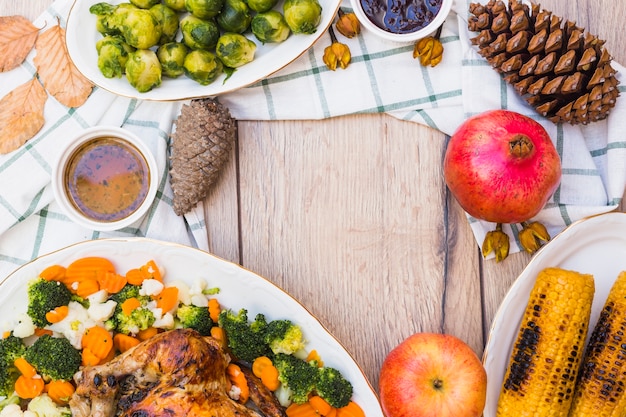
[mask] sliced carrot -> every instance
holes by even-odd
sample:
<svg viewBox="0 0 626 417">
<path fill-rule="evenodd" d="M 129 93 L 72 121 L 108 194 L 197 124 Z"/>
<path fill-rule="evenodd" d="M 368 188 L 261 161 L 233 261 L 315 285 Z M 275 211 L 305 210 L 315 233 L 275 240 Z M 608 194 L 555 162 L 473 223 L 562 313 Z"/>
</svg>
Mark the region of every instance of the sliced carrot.
<svg viewBox="0 0 626 417">
<path fill-rule="evenodd" d="M 84 280 L 89 279 L 100 281 L 103 275 L 107 272 L 115 272 L 115 268 L 111 261 L 102 257 L 84 257 L 72 262 L 66 269 L 64 282 L 69 283 L 80 282 Z"/>
<path fill-rule="evenodd" d="M 15 385 L 15 391 L 20 398 L 25 399 L 30 399 L 34 398 L 38 396 L 43 392 L 45 384 L 43 379 L 38 375 L 33 376 L 35 377 L 28 377 L 24 375 L 20 375 L 17 379 Z"/>
<path fill-rule="evenodd" d="M 333 407 L 326 415 L 325 417 L 337 417 L 337 408 L 335 408 Z"/>
<path fill-rule="evenodd" d="M 19 357 L 14 360 L 14 364 L 17 369 L 18 369 L 20 373 L 26 377 L 30 378 L 34 377 L 37 373 L 36 369 L 24 358 L 23 357 Z"/>
<path fill-rule="evenodd" d="M 127 280 L 128 284 L 134 285 L 139 286 L 137 285 L 141 285 L 145 278 L 145 277 L 142 271 L 138 268 L 133 268 L 135 269 L 130 269 L 126 274 L 125 276 Z"/>
<path fill-rule="evenodd" d="M 141 343 L 141 342 L 138 338 L 120 333 L 116 333 L 113 339 L 114 341 L 114 346 L 122 353 Z"/>
<path fill-rule="evenodd" d="M 262 374 L 264 369 L 269 366 L 273 366 L 272 362 L 270 358 L 266 356 L 260 356 L 255 359 L 252 364 L 252 369 L 253 373 L 256 377 L 260 378 Z"/>
<path fill-rule="evenodd" d="M 137 308 L 141 307 L 141 303 L 139 299 L 135 297 L 131 297 L 124 301 L 121 306 L 122 312 L 127 316 L 131 314 L 133 310 L 137 309 Z"/>
<path fill-rule="evenodd" d="M 85 298 L 99 291 L 100 290 L 100 286 L 98 281 L 94 279 L 86 279 L 79 281 L 75 284 L 73 284 L 70 290 L 80 297 Z"/>
<path fill-rule="evenodd" d="M 163 313 L 169 312 L 178 305 L 178 293 L 179 291 L 177 287 L 171 286 L 173 287 L 165 287 L 155 298 L 157 305 L 157 307 L 161 309 Z"/>
<path fill-rule="evenodd" d="M 149 327 L 147 328 L 139 331 L 136 336 L 141 341 L 147 340 L 159 333 L 159 329 L 154 327 Z"/>
<path fill-rule="evenodd" d="M 354 401 L 350 401 L 346 406 L 337 409 L 337 417 L 365 417 L 365 414 L 361 407 Z"/>
<path fill-rule="evenodd" d="M 81 352 L 82 364 L 84 366 L 95 366 L 101 363 L 101 359 L 94 354 L 89 348 L 83 348 Z"/>
<path fill-rule="evenodd" d="M 244 374 L 239 366 L 233 363 L 229 363 L 226 370 L 227 375 L 229 379 L 232 384 L 240 389 L 240 395 L 238 401 L 242 403 L 246 403 L 249 397 L 249 389 L 246 378 Z"/>
<path fill-rule="evenodd" d="M 159 269 L 154 260 L 147 261 L 147 263 L 140 267 L 140 269 L 145 279 L 155 279 L 162 282 L 163 280 L 161 273 Z"/>
<path fill-rule="evenodd" d="M 74 386 L 71 382 L 62 380 L 51 380 L 45 387 L 47 393 L 50 398 L 56 403 L 63 406 L 67 405 L 75 390 Z"/>
<path fill-rule="evenodd" d="M 318 395 L 314 395 L 309 398 L 309 401 L 308 401 L 318 414 L 322 416 L 327 416 L 333 408 L 328 402 Z"/>
<path fill-rule="evenodd" d="M 67 305 L 63 305 L 58 307 L 53 310 L 49 311 L 45 316 L 47 321 L 51 323 L 57 323 L 63 320 L 67 316 L 69 312 L 69 308 Z"/>
<path fill-rule="evenodd" d="M 52 336 L 53 334 L 52 330 L 49 329 L 37 328 L 36 327 L 34 335 L 37 336 L 49 335 Z"/>
<path fill-rule="evenodd" d="M 277 369 L 269 358 L 265 356 L 262 356 L 255 359 L 252 364 L 252 368 L 253 374 L 259 378 L 262 382 L 269 390 L 274 391 L 279 387 L 280 383 L 278 378 L 279 374 Z"/>
<path fill-rule="evenodd" d="M 319 367 L 323 367 L 323 365 L 324 365 L 320 355 L 319 354 L 316 350 L 311 350 L 307 356 L 306 358 L 306 362 L 309 362 L 313 360 L 317 361 L 318 368 Z"/>
<path fill-rule="evenodd" d="M 302 404 L 293 403 L 285 410 L 288 417 L 319 417 L 315 410 L 311 404 L 306 402 Z"/>
<path fill-rule="evenodd" d="M 214 323 L 217 323 L 221 311 L 221 307 L 217 299 L 211 297 L 208 301 L 208 306 L 210 317 Z"/>
<path fill-rule="evenodd" d="M 92 354 L 101 360 L 107 357 L 113 347 L 113 339 L 109 331 L 99 326 L 94 326 L 87 329 L 86 330 L 82 337 L 81 344 L 83 350 L 89 349 Z"/>
<path fill-rule="evenodd" d="M 8 331 L 4 331 L 2 335 L 2 338 L 5 339 L 11 336 L 11 331 L 7 330 Z"/>
<path fill-rule="evenodd" d="M 51 265 L 43 270 L 40 274 L 41 278 L 47 281 L 57 281 L 64 282 L 65 276 L 66 268 L 60 265 Z"/>
<path fill-rule="evenodd" d="M 108 272 L 104 273 L 100 281 L 100 288 L 106 290 L 110 294 L 114 294 L 119 292 L 126 285 L 128 281 L 126 276 L 118 274 L 114 272 Z"/>
<path fill-rule="evenodd" d="M 226 337 L 225 333 L 223 329 L 217 326 L 215 326 L 210 329 L 210 336 L 217 340 L 221 345 L 221 346 L 226 347 Z"/>
</svg>

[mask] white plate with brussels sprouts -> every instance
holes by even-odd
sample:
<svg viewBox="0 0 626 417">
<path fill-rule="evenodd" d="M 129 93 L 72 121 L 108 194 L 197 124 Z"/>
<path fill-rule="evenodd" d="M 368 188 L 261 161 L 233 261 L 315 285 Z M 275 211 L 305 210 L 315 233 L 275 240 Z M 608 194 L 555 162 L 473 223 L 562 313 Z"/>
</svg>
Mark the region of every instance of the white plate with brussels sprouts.
<svg viewBox="0 0 626 417">
<path fill-rule="evenodd" d="M 340 0 L 135 0 L 132 5 L 129 0 L 75 0 L 67 20 L 66 43 L 70 57 L 80 72 L 97 86 L 121 96 L 158 101 L 179 100 L 218 95 L 250 85 L 265 78 L 288 65 L 310 48 L 327 31 L 340 5 Z M 172 9 L 178 21 L 173 31 L 167 29 Z M 139 9 L 134 5 L 141 5 L 147 9 Z"/>
</svg>

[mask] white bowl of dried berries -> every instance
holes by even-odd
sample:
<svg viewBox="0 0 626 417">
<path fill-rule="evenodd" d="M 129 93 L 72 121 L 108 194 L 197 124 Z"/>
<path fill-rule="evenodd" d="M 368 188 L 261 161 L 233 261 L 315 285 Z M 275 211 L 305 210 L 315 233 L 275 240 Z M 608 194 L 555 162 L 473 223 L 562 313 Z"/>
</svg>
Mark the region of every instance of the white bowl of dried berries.
<svg viewBox="0 0 626 417">
<path fill-rule="evenodd" d="M 365 30 L 375 34 L 384 40 L 400 43 L 411 43 L 423 38 L 432 34 L 443 24 L 451 9 L 454 0 L 351 0 L 351 5 L 358 19 Z"/>
</svg>

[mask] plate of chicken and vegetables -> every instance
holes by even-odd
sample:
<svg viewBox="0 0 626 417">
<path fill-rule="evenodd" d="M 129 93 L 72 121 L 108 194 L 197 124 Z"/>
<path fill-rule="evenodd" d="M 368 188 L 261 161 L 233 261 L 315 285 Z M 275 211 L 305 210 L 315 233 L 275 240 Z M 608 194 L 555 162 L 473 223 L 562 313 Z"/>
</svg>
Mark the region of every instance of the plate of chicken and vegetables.
<svg viewBox="0 0 626 417">
<path fill-rule="evenodd" d="M 269 281 L 237 265 L 191 247 L 142 238 L 88 240 L 40 257 L 18 268 L 0 283 L 0 330 L 4 333 L 0 343 L 0 415 L 25 415 L 27 410 L 41 415 L 110 417 L 117 416 L 202 416 L 277 417 L 324 410 L 322 415 L 384 417 L 377 396 L 361 369 L 346 350 L 303 305 Z"/>
</svg>

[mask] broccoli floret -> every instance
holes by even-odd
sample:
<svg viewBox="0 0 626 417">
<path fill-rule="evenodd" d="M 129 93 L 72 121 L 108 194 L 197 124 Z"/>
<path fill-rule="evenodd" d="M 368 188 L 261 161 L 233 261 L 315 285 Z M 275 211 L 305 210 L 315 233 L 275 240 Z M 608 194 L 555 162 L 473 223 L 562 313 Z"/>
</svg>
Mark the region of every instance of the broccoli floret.
<svg viewBox="0 0 626 417">
<path fill-rule="evenodd" d="M 147 308 L 141 307 L 132 311 L 130 315 L 127 315 L 122 312 L 117 318 L 117 324 L 116 331 L 122 333 L 129 335 L 132 334 L 136 334 L 140 331 L 145 330 L 150 327 L 151 327 L 155 320 L 154 313 Z"/>
<path fill-rule="evenodd" d="M 150 327 L 154 323 L 155 319 L 154 313 L 146 307 L 147 303 L 151 300 L 149 296 L 145 295 L 140 295 L 141 286 L 128 284 L 117 293 L 112 295 L 110 298 L 117 303 L 113 315 L 105 323 L 105 328 L 108 330 L 126 334 L 135 334 Z M 122 303 L 131 298 L 135 298 L 139 300 L 141 307 L 134 309 L 130 315 L 125 314 L 122 308 Z"/>
<path fill-rule="evenodd" d="M 181 305 L 176 312 L 177 317 L 180 321 L 182 327 L 194 329 L 204 336 L 209 336 L 212 328 L 214 324 L 210 316 L 208 308 L 191 305 Z"/>
<path fill-rule="evenodd" d="M 44 327 L 50 323 L 46 318 L 46 313 L 60 306 L 68 305 L 72 297 L 70 290 L 63 284 L 57 281 L 47 281 L 41 278 L 38 278 L 29 282 L 27 291 L 28 295 L 28 304 L 27 313 L 32 319 L 34 324 L 38 327 Z"/>
<path fill-rule="evenodd" d="M 14 364 L 15 359 L 24 355 L 26 348 L 21 339 L 12 335 L 8 337 L 0 340 L 0 396 L 9 397 L 14 391 L 15 380 L 19 377 L 20 373 Z"/>
<path fill-rule="evenodd" d="M 115 301 L 119 305 L 125 301 L 130 298 L 136 298 L 140 299 L 145 296 L 140 295 L 141 286 L 139 285 L 126 284 L 118 293 L 112 294 L 109 298 Z"/>
<path fill-rule="evenodd" d="M 28 410 L 34 412 L 37 416 L 54 417 L 71 417 L 71 411 L 69 407 L 65 406 L 60 406 L 55 403 L 47 394 L 43 394 L 36 397 L 29 402 L 28 406 Z"/>
<path fill-rule="evenodd" d="M 300 404 L 306 402 L 310 394 L 314 392 L 319 370 L 315 362 L 307 362 L 292 355 L 284 354 L 276 354 L 272 361 L 279 373 L 279 380 L 291 393 L 291 401 Z"/>
<path fill-rule="evenodd" d="M 267 343 L 274 354 L 283 353 L 288 354 L 292 354 L 306 346 L 301 327 L 288 320 L 275 320 L 268 323 L 265 336 L 265 343 Z"/>
<path fill-rule="evenodd" d="M 236 313 L 231 310 L 223 310 L 219 316 L 218 322 L 225 332 L 229 348 L 231 352 L 237 359 L 251 363 L 257 357 L 269 355 L 271 352 L 264 340 L 267 323 L 264 315 L 258 314 L 253 322 L 248 322 L 247 309 L 241 309 Z"/>
<path fill-rule="evenodd" d="M 74 348 L 68 339 L 53 337 L 46 334 L 37 339 L 33 344 L 27 348 L 24 357 L 37 371 L 46 380 L 52 379 L 57 380 L 71 380 L 74 374 L 78 371 L 81 364 L 81 355 L 80 351 Z"/>
<path fill-rule="evenodd" d="M 318 369 L 318 375 L 315 388 L 317 394 L 328 402 L 333 407 L 338 408 L 346 406 L 349 402 L 353 393 L 353 389 L 352 385 L 337 369 L 329 367 L 323 367 Z"/>
</svg>

